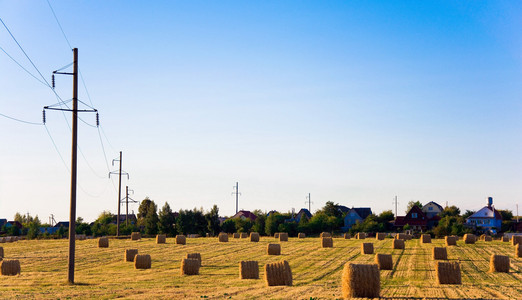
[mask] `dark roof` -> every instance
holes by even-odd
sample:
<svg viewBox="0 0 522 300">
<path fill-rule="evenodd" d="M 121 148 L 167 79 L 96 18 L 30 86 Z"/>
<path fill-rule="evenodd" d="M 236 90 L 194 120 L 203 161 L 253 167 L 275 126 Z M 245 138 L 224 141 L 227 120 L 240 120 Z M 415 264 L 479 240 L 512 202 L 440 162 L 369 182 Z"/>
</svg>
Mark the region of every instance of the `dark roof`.
<svg viewBox="0 0 522 300">
<path fill-rule="evenodd" d="M 304 208 L 302 208 L 297 214 L 297 218 L 300 219 L 302 215 L 306 215 L 309 218 L 313 217 L 312 216 L 312 215 L 308 209 Z"/>
<path fill-rule="evenodd" d="M 418 206 L 414 205 L 407 214 L 406 216 L 397 216 L 394 223 L 395 226 L 403 226 L 407 224 L 412 225 L 422 226 L 426 226 L 428 221 L 427 217 L 426 216 Z M 412 213 L 417 213 L 417 218 L 412 218 Z"/>
<path fill-rule="evenodd" d="M 56 227 L 64 227 L 69 228 L 69 222 L 67 221 L 62 221 L 57 223 L 53 226 Z"/>
<path fill-rule="evenodd" d="M 444 209 L 442 206 L 437 203 L 433 201 L 430 201 L 430 202 L 425 205 L 427 205 L 431 203 L 436 205 L 442 212 Z"/>
<path fill-rule="evenodd" d="M 233 216 L 230 218 L 240 218 L 242 216 L 246 218 L 248 218 L 252 220 L 253 221 L 255 221 L 257 217 L 256 215 L 249 211 L 241 210 Z"/>
<path fill-rule="evenodd" d="M 9 221 L 6 223 L 8 223 L 21 229 L 22 227 L 23 229 L 23 225 L 18 221 Z"/>
<path fill-rule="evenodd" d="M 351 209 L 347 207 L 342 205 L 338 205 L 336 206 L 338 210 L 344 213 L 348 212 Z"/>
<path fill-rule="evenodd" d="M 368 216 L 372 214 L 371 208 L 351 208 L 354 209 L 357 213 L 363 220 L 367 218 Z"/>
</svg>

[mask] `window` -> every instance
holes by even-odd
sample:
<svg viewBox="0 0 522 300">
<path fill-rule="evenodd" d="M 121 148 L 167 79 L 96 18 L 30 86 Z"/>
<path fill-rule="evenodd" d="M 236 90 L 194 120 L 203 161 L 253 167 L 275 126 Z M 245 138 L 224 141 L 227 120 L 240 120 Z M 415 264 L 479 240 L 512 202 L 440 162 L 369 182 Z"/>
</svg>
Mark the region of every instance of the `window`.
<svg viewBox="0 0 522 300">
<path fill-rule="evenodd" d="M 417 218 L 417 213 L 412 213 L 411 216 L 413 218 Z"/>
<path fill-rule="evenodd" d="M 433 210 L 433 207 L 429 206 L 431 207 L 428 207 L 428 210 L 431 211 Z"/>
</svg>

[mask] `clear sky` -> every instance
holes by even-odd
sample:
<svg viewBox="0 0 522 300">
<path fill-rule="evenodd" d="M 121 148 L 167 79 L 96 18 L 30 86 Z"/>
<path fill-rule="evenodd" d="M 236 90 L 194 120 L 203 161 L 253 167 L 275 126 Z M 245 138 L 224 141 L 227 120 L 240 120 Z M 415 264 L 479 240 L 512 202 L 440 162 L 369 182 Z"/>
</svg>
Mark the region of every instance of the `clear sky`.
<svg viewBox="0 0 522 300">
<path fill-rule="evenodd" d="M 306 207 L 305 198 L 311 192 L 313 212 L 329 201 L 352 207 L 371 207 L 374 213 L 393 208 L 393 196 L 399 196 L 399 214 L 403 215 L 408 201 L 437 202 L 475 211 L 485 205 L 487 196 L 493 196 L 496 208 L 516 211 L 516 203 L 522 204 L 522 1 L 70 1 L 50 1 L 71 46 L 79 48 L 79 64 L 90 98 L 80 81 L 80 100 L 100 110 L 101 131 L 79 122 L 78 215 L 92 222 L 102 210 L 117 211 L 117 180 L 108 178 L 112 160 L 123 150 L 123 169 L 131 175 L 122 182 L 135 192 L 131 197 L 138 201 L 148 196 L 161 207 L 167 201 L 174 210 L 218 205 L 223 217 L 235 213 L 235 199 L 231 194 L 236 181 L 240 182 L 240 208 L 287 211 Z M 65 161 L 64 165 L 44 126 L 27 124 L 0 117 L 0 217 L 12 219 L 16 212 L 36 214 L 45 222 L 52 213 L 57 221 L 68 220 L 70 180 L 70 113 L 47 112 L 47 127 Z M 0 1 L 0 17 L 49 83 L 52 71 L 72 62 L 72 53 L 46 0 L 29 1 Z M 53 93 L 0 51 L 0 114 L 36 123 L 42 120 L 42 107 L 58 102 Z M 36 77 L 41 78 L 5 29 L 0 23 L 0 47 Z M 56 92 L 65 100 L 71 98 L 71 77 L 56 77 Z M 95 115 L 86 113 L 81 116 L 88 124 L 95 124 Z M 99 137 L 107 154 L 108 167 Z M 137 211 L 137 203 L 129 209 Z"/>
</svg>

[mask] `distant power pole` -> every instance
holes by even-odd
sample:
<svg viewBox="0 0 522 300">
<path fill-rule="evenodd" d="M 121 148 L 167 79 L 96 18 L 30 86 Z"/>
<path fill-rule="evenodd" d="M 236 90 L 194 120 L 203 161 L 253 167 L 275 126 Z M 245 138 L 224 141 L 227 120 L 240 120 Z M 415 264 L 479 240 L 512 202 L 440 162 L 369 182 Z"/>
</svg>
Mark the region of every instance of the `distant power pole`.
<svg viewBox="0 0 522 300">
<path fill-rule="evenodd" d="M 122 174 L 127 176 L 129 180 L 129 174 L 125 172 L 122 172 L 122 151 L 120 151 L 119 159 L 113 159 L 112 163 L 113 167 L 115 161 L 119 161 L 119 171 L 117 171 L 109 172 L 109 179 L 111 174 L 118 174 L 119 176 L 118 200 L 117 217 L 117 229 L 116 236 L 119 236 L 120 218 L 120 213 L 121 193 L 121 178 Z"/>
<path fill-rule="evenodd" d="M 395 208 L 395 217 L 397 217 L 397 211 L 398 203 L 397 196 L 395 196 L 394 200 L 393 204 L 394 202 Z"/>
<path fill-rule="evenodd" d="M 239 192 L 238 183 L 237 181 L 236 184 L 233 188 L 235 191 L 231 194 L 234 195 L 235 193 L 236 199 L 236 215 L 238 212 L 238 198 L 241 193 Z"/>
<path fill-rule="evenodd" d="M 304 204 L 308 204 L 309 208 L 309 212 L 311 213 L 311 205 L 313 202 L 311 200 L 311 196 L 310 192 L 306 198 L 308 200 L 304 202 L 306 203 Z"/>
<path fill-rule="evenodd" d="M 517 224 L 519 221 L 519 215 L 518 204 L 516 204 L 517 216 Z"/>
<path fill-rule="evenodd" d="M 128 186 L 126 186 L 126 195 L 125 199 L 126 207 L 126 226 L 128 226 L 128 208 L 129 198 L 131 203 L 136 203 L 139 201 L 136 201 L 133 199 L 129 197 L 129 191 L 133 193 L 134 195 L 134 191 L 128 188 Z"/>
</svg>

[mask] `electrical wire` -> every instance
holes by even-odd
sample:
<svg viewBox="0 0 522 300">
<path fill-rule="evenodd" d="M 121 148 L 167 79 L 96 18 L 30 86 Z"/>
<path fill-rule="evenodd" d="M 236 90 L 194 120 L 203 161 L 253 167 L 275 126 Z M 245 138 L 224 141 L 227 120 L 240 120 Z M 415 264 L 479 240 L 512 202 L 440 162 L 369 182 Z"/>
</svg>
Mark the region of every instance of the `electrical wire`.
<svg viewBox="0 0 522 300">
<path fill-rule="evenodd" d="M 35 79 L 44 85 L 47 85 L 43 81 L 38 78 L 24 67 L 10 55 L 1 47 L 0 46 L 0 50 L 3 52 L 15 63 L 27 73 Z"/>
<path fill-rule="evenodd" d="M 2 116 L 9 119 L 20 122 L 32 125 L 44 125 L 43 123 L 39 123 L 26 121 L 12 117 L 9 116 L 4 114 L 0 113 L 0 116 Z"/>
<path fill-rule="evenodd" d="M 53 9 L 49 0 L 47 0 L 47 2 L 57 23 L 70 49 L 73 49 L 62 27 Z"/>
</svg>

